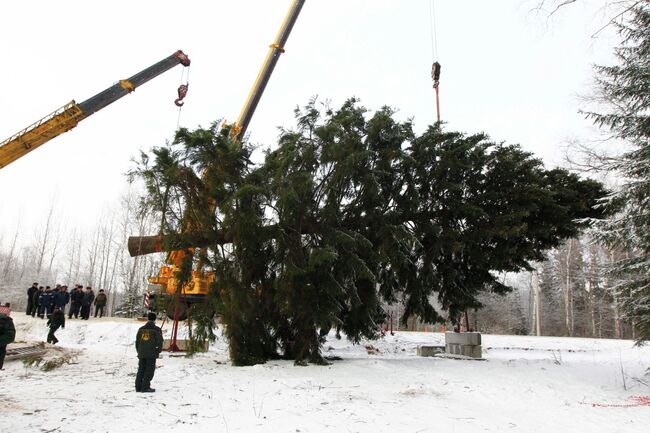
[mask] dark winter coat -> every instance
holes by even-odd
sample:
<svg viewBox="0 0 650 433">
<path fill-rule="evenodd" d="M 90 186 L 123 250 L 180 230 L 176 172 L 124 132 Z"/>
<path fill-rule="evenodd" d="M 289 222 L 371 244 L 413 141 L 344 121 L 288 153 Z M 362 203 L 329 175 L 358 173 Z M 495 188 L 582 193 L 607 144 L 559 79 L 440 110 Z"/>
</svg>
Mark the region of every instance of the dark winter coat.
<svg viewBox="0 0 650 433">
<path fill-rule="evenodd" d="M 7 315 L 3 313 L 0 313 L 0 346 L 5 346 L 15 340 L 15 329 L 12 318 Z"/>
<path fill-rule="evenodd" d="M 39 299 L 39 306 L 42 306 L 47 309 L 52 307 L 53 306 L 54 298 L 53 294 L 54 293 L 45 291 L 40 294 Z"/>
<path fill-rule="evenodd" d="M 81 305 L 83 301 L 84 295 L 83 291 L 79 291 L 75 290 L 72 294 L 71 296 L 72 300 L 72 303 L 76 305 Z"/>
<path fill-rule="evenodd" d="M 32 303 L 34 300 L 34 295 L 38 292 L 38 288 L 33 286 L 32 286 L 28 288 L 27 293 L 28 298 Z"/>
<path fill-rule="evenodd" d="M 40 297 L 46 292 L 39 290 L 38 291 L 34 293 L 33 298 L 32 300 L 34 305 L 37 307 L 40 305 Z"/>
<path fill-rule="evenodd" d="M 155 325 L 154 321 L 149 321 L 137 331 L 135 344 L 138 355 L 138 358 L 157 358 L 162 350 L 163 340 L 161 328 Z"/>
<path fill-rule="evenodd" d="M 62 292 L 55 292 L 54 297 L 54 305 L 59 307 L 63 309 L 68 303 L 70 299 L 70 295 L 66 290 L 65 292 L 61 291 Z"/>
<path fill-rule="evenodd" d="M 107 297 L 105 293 L 99 293 L 96 297 L 94 303 L 95 306 L 101 307 L 105 306 L 107 301 Z"/>
<path fill-rule="evenodd" d="M 85 306 L 90 306 L 92 305 L 95 298 L 94 292 L 92 290 L 83 294 L 82 305 Z"/>
<path fill-rule="evenodd" d="M 53 313 L 50 317 L 47 323 L 47 325 L 51 327 L 52 328 L 56 328 L 60 327 L 65 328 L 65 316 L 62 310 L 58 310 Z"/>
</svg>

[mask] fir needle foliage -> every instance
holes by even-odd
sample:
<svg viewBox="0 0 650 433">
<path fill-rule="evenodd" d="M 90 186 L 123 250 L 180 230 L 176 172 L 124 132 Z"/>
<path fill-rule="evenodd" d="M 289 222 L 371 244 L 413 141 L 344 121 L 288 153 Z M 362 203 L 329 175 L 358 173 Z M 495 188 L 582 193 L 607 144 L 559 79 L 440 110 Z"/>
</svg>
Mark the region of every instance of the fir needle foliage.
<svg viewBox="0 0 650 433">
<path fill-rule="evenodd" d="M 325 362 L 320 352 L 324 337 L 333 326 L 353 341 L 377 337 L 385 316 L 381 303 L 405 302 L 403 321 L 414 315 L 429 323 L 441 322 L 445 316 L 456 322 L 466 309 L 482 307 L 477 297 L 482 293 L 505 293 L 511 289 L 498 281 L 495 272 L 529 269 L 529 260 L 542 260 L 544 250 L 557 246 L 566 238 L 574 236 L 585 226 L 584 219 L 602 216 L 593 204 L 606 193 L 600 184 L 561 170 L 545 170 L 540 161 L 517 146 L 491 142 L 486 135 L 444 131 L 437 123 L 421 135 L 414 134 L 411 121 L 397 122 L 392 109 L 385 107 L 371 114 L 353 98 L 335 110 L 314 100 L 296 111 L 296 128 L 281 131 L 279 141 L 260 164 L 250 163 L 251 145 L 232 141 L 215 123 L 210 129 L 179 130 L 173 143 L 144 155 L 132 174 L 144 178 L 148 188 L 148 204 L 161 214 L 161 230 L 171 248 L 200 247 L 205 265 L 217 275 L 210 305 L 219 314 L 229 341 L 231 359 L 235 365 L 250 365 L 281 356 L 300 364 Z M 437 311 L 430 301 L 436 298 L 444 311 Z M 210 202 L 216 204 L 215 212 L 208 212 Z"/>
<path fill-rule="evenodd" d="M 612 209 L 620 210 L 615 216 L 605 221 L 597 222 L 595 228 L 596 237 L 607 246 L 623 253 L 611 270 L 620 283 L 614 288 L 625 312 L 626 321 L 636 327 L 638 344 L 650 339 L 650 28 L 650 0 L 643 0 L 635 2 L 622 23 L 617 24 L 623 42 L 615 51 L 618 62 L 614 66 L 596 66 L 597 90 L 607 108 L 606 112 L 587 112 L 586 115 L 602 128 L 610 132 L 612 136 L 629 144 L 630 150 L 619 157 L 608 159 L 606 168 L 624 178 L 623 185 L 608 198 L 607 205 Z"/>
</svg>

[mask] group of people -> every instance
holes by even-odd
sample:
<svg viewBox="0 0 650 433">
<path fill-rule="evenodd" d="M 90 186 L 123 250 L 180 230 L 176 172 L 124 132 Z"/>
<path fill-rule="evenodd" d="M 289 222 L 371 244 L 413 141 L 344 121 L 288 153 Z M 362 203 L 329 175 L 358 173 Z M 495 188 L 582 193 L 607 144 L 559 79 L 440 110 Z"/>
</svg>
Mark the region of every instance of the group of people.
<svg viewBox="0 0 650 433">
<path fill-rule="evenodd" d="M 107 297 L 101 289 L 96 297 L 91 287 L 87 287 L 84 293 L 82 285 L 77 285 L 71 294 L 67 292 L 67 286 L 57 286 L 54 291 L 49 287 L 40 287 L 35 282 L 28 290 L 28 303 L 26 314 L 43 318 L 47 313 L 49 330 L 47 337 L 47 343 L 57 344 L 58 340 L 54 334 L 60 327 L 65 329 L 65 307 L 69 302 L 71 306 L 67 318 L 77 317 L 81 309 L 82 319 L 88 319 L 91 305 L 95 305 L 95 317 L 102 316 Z M 157 318 L 155 313 L 151 312 L 147 315 L 148 322 L 137 331 L 135 345 L 139 361 L 135 382 L 135 392 L 150 393 L 156 391 L 150 386 L 156 367 L 156 360 L 159 356 L 163 347 L 163 337 L 161 328 L 154 324 Z M 0 370 L 2 369 L 7 345 L 15 340 L 15 327 L 11 318 L 9 304 L 0 307 Z"/>
<path fill-rule="evenodd" d="M 69 303 L 68 319 L 77 318 L 81 315 L 82 320 L 88 320 L 90 316 L 92 307 L 95 307 L 94 317 L 103 317 L 107 301 L 107 296 L 101 288 L 96 296 L 93 289 L 89 286 L 84 290 L 82 285 L 77 285 L 72 291 L 68 292 L 68 286 L 62 285 L 58 285 L 53 289 L 49 286 L 42 287 L 36 281 L 27 291 L 27 303 L 26 314 L 35 317 L 37 316 L 42 319 L 47 317 L 49 320 L 56 309 L 60 310 L 64 316 L 66 307 Z"/>
</svg>

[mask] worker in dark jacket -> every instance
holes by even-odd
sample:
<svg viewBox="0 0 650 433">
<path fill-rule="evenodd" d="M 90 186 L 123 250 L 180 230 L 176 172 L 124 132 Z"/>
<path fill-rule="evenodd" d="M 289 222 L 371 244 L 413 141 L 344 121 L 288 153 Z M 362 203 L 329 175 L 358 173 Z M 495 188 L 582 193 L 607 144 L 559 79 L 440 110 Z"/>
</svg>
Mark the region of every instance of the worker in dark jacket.
<svg viewBox="0 0 650 433">
<path fill-rule="evenodd" d="M 147 315 L 148 322 L 138 330 L 135 344 L 139 360 L 138 370 L 135 383 L 136 392 L 155 392 L 155 389 L 151 388 L 150 384 L 155 372 L 156 360 L 162 350 L 163 340 L 161 328 L 155 325 L 156 314 L 152 312 Z"/>
<path fill-rule="evenodd" d="M 34 296 L 38 291 L 38 284 L 36 281 L 27 291 L 27 302 L 26 313 L 27 315 L 31 315 L 33 316 L 32 312 L 34 308 Z"/>
<path fill-rule="evenodd" d="M 67 290 L 67 286 L 61 286 L 58 291 L 54 293 L 54 305 L 57 307 L 65 314 L 65 309 L 70 300 L 70 295 Z"/>
<path fill-rule="evenodd" d="M 3 366 L 6 353 L 6 348 L 8 344 L 12 343 L 15 339 L 15 327 L 12 319 L 8 314 L 4 312 L 0 312 L 0 370 L 3 369 Z M 5 304 L 5 311 L 9 311 L 9 304 Z"/>
<path fill-rule="evenodd" d="M 69 312 L 68 318 L 71 319 L 74 314 L 74 318 L 78 318 L 83 301 L 84 294 L 83 289 L 81 285 L 77 285 L 75 289 L 71 294 L 71 306 Z"/>
<path fill-rule="evenodd" d="M 47 343 L 57 344 L 59 340 L 55 337 L 55 333 L 60 327 L 65 329 L 65 315 L 59 307 L 55 307 L 53 312 L 48 321 L 47 324 L 50 328 L 47 338 Z"/>
<path fill-rule="evenodd" d="M 100 289 L 94 301 L 95 308 L 95 312 L 94 317 L 96 318 L 99 311 L 99 315 L 100 319 L 103 316 L 104 312 L 104 308 L 107 302 L 107 295 L 105 294 L 103 289 Z"/>
<path fill-rule="evenodd" d="M 53 294 L 51 290 L 50 286 L 46 286 L 45 290 L 39 294 L 39 305 L 38 316 L 43 319 L 46 313 L 48 317 L 52 314 L 54 305 Z"/>
<path fill-rule="evenodd" d="M 38 287 L 38 291 L 34 293 L 33 302 L 32 317 L 35 317 L 38 313 L 39 308 L 40 310 L 40 296 L 43 292 L 44 290 L 43 286 Z"/>
<path fill-rule="evenodd" d="M 52 314 L 54 310 L 55 305 L 55 301 L 54 296 L 55 292 L 48 286 L 47 285 L 45 290 L 46 300 L 46 312 L 48 320 L 49 318 Z"/>
<path fill-rule="evenodd" d="M 86 291 L 83 296 L 81 308 L 81 315 L 83 320 L 88 320 L 90 316 L 90 312 L 93 302 L 95 298 L 95 294 L 90 286 L 86 287 Z"/>
</svg>

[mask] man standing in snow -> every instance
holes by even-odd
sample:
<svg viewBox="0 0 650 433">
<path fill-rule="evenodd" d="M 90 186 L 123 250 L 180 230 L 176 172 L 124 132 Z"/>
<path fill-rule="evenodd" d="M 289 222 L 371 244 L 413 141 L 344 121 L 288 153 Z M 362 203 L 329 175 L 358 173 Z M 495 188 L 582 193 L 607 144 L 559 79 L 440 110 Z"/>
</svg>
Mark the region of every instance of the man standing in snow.
<svg viewBox="0 0 650 433">
<path fill-rule="evenodd" d="M 55 337 L 55 333 L 59 327 L 65 328 L 65 316 L 63 312 L 59 307 L 55 307 L 53 314 L 50 317 L 47 323 L 50 328 L 47 338 L 47 343 L 57 344 L 59 340 Z"/>
<path fill-rule="evenodd" d="M 136 377 L 135 384 L 136 392 L 155 392 L 155 389 L 150 387 L 150 383 L 154 375 L 156 366 L 156 360 L 162 350 L 163 340 L 161 328 L 155 325 L 156 314 L 152 312 L 147 315 L 148 322 L 138 330 L 135 344 L 139 360 L 138 371 Z"/>
<path fill-rule="evenodd" d="M 40 313 L 37 312 L 40 308 L 40 297 L 44 290 L 43 286 L 40 286 L 37 292 L 35 292 L 32 300 L 33 302 L 31 317 L 35 317 L 38 313 L 40 318 Z"/>
<path fill-rule="evenodd" d="M 54 303 L 65 315 L 65 308 L 68 303 L 70 299 L 70 295 L 67 291 L 67 286 L 61 286 L 58 290 L 54 295 Z"/>
<path fill-rule="evenodd" d="M 84 295 L 82 289 L 82 285 L 76 285 L 75 290 L 71 294 L 71 306 L 69 312 L 68 318 L 71 319 L 74 313 L 74 317 L 77 318 L 79 314 L 83 300 Z"/>
<path fill-rule="evenodd" d="M 26 313 L 27 315 L 31 315 L 33 316 L 32 312 L 35 307 L 34 306 L 34 296 L 38 291 L 38 284 L 36 281 L 27 291 L 27 298 L 28 296 L 27 303 Z"/>
<path fill-rule="evenodd" d="M 95 307 L 95 312 L 94 317 L 96 318 L 99 311 L 99 315 L 100 319 L 103 316 L 104 312 L 104 308 L 107 302 L 107 295 L 105 294 L 103 289 L 100 289 L 98 294 L 95 299 L 94 303 Z"/>
<path fill-rule="evenodd" d="M 90 286 L 86 287 L 86 291 L 83 296 L 82 304 L 81 309 L 81 315 L 83 320 L 89 320 L 91 307 L 95 298 L 94 292 Z"/>
<path fill-rule="evenodd" d="M 6 348 L 8 344 L 14 341 L 15 337 L 15 329 L 13 321 L 9 315 L 10 310 L 8 302 L 0 311 L 0 370 L 2 370 L 5 357 L 6 353 Z"/>
<path fill-rule="evenodd" d="M 39 300 L 39 308 L 38 315 L 42 320 L 46 314 L 48 318 L 49 318 L 53 311 L 54 301 L 52 292 L 50 286 L 46 286 L 45 291 L 40 293 Z"/>
</svg>

